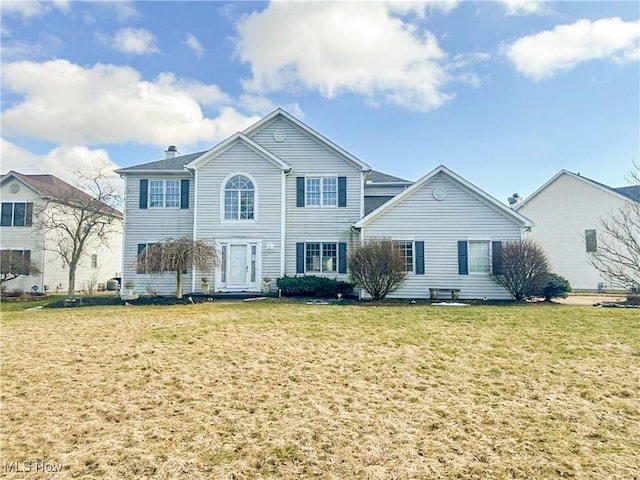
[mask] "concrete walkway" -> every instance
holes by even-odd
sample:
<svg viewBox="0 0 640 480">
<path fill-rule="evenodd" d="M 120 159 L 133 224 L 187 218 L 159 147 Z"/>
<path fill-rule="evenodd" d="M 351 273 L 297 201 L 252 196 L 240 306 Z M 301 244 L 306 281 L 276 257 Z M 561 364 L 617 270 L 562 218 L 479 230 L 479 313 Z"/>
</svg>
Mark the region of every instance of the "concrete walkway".
<svg viewBox="0 0 640 480">
<path fill-rule="evenodd" d="M 553 299 L 553 302 L 570 305 L 593 305 L 597 303 L 609 302 L 613 302 L 624 301 L 625 297 L 620 295 L 588 294 L 581 295 L 580 293 L 575 295 L 569 295 L 566 299 L 558 298 Z"/>
</svg>

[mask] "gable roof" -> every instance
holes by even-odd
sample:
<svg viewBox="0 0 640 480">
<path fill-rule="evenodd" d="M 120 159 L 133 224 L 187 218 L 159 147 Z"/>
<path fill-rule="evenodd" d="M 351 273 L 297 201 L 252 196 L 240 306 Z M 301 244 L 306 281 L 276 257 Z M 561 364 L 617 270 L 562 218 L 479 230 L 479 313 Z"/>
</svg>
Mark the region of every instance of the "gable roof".
<svg viewBox="0 0 640 480">
<path fill-rule="evenodd" d="M 225 151 L 238 142 L 242 143 L 282 170 L 286 172 L 290 171 L 292 167 L 242 133 L 238 132 L 211 149 L 203 153 L 188 163 L 184 165 L 184 168 L 191 169 L 196 169 L 200 167 Z"/>
<path fill-rule="evenodd" d="M 443 165 L 440 165 L 387 202 L 383 204 L 354 224 L 354 227 L 361 228 L 374 219 L 378 217 L 386 212 L 421 188 L 437 175 L 441 173 L 452 179 L 470 191 L 482 201 L 500 213 L 525 227 L 529 227 L 533 226 L 533 222 L 524 216 L 516 212 L 482 190 L 447 168 Z"/>
<path fill-rule="evenodd" d="M 186 165 L 206 153 L 208 151 L 203 151 L 195 153 L 187 154 L 165 159 L 154 161 L 147 163 L 119 169 L 114 171 L 119 174 L 138 173 L 147 173 L 153 171 L 172 172 L 176 173 L 178 172 L 183 173 Z"/>
<path fill-rule="evenodd" d="M 409 184 L 413 183 L 413 182 L 397 177 L 375 170 L 371 170 L 368 175 L 366 179 L 366 184 Z"/>
<path fill-rule="evenodd" d="M 42 197 L 48 199 L 64 202 L 70 199 L 76 199 L 80 202 L 84 202 L 97 199 L 53 175 L 47 174 L 22 174 L 13 170 L 2 176 L 1 184 L 3 184 L 11 178 L 15 178 L 28 186 Z M 107 205 L 102 202 L 105 207 L 105 212 L 117 218 L 123 218 L 122 212 Z"/>
<path fill-rule="evenodd" d="M 277 117 L 284 118 L 298 127 L 331 150 L 344 157 L 363 171 L 367 171 L 372 170 L 370 166 L 326 138 L 281 108 L 280 107 L 254 124 L 245 129 L 242 133 L 249 136 L 273 120 Z"/>
<path fill-rule="evenodd" d="M 543 191 L 550 185 L 563 175 L 566 175 L 570 177 L 586 183 L 596 188 L 624 199 L 640 202 L 640 185 L 634 186 L 614 188 L 599 182 L 569 171 L 565 169 L 562 169 L 529 196 L 524 199 L 520 204 L 515 207 L 517 211 Z"/>
</svg>

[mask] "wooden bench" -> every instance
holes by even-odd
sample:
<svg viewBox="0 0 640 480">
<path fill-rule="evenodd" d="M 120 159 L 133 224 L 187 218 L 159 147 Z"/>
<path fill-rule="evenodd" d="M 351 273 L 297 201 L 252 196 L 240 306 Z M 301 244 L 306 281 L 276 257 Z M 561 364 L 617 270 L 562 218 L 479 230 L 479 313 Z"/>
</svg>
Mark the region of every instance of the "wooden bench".
<svg viewBox="0 0 640 480">
<path fill-rule="evenodd" d="M 449 292 L 452 300 L 457 300 L 459 296 L 460 290 L 461 289 L 451 288 L 429 288 L 430 294 L 430 299 L 433 300 L 437 300 L 439 297 L 439 293 L 442 292 Z"/>
</svg>

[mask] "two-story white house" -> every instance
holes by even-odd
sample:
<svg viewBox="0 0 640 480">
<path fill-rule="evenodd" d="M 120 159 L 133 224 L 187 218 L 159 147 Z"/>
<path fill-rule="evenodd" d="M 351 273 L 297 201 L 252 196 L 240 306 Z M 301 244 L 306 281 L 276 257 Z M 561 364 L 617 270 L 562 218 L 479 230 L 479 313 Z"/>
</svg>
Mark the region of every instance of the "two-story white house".
<svg viewBox="0 0 640 480">
<path fill-rule="evenodd" d="M 575 173 L 566 170 L 562 170 L 520 203 L 515 206 L 516 210 L 534 221 L 536 226 L 528 235 L 539 243 L 544 249 L 551 263 L 553 271 L 569 280 L 573 290 L 585 291 L 614 290 L 619 288 L 612 284 L 589 262 L 589 256 L 598 250 L 598 239 L 602 234 L 601 221 L 618 213 L 620 209 L 634 202 L 640 202 L 640 185 L 613 188 Z"/>
<path fill-rule="evenodd" d="M 0 247 L 3 252 L 11 251 L 12 255 L 24 258 L 26 264 L 33 263 L 38 269 L 38 273 L 29 271 L 5 284 L 7 289 L 14 290 L 31 291 L 35 285 L 38 292 L 66 292 L 68 288 L 68 267 L 53 247 L 56 235 L 52 232 L 38 225 L 38 212 L 65 202 L 73 215 L 73 207 L 65 200 L 71 198 L 81 198 L 88 195 L 75 187 L 52 175 L 30 175 L 12 171 L 2 176 L 0 184 L 1 192 Z M 122 212 L 105 206 L 105 211 L 111 212 L 114 219 L 115 231 L 110 237 L 106 245 L 91 245 L 85 252 L 76 270 L 75 290 L 87 290 L 96 289 L 99 284 L 105 284 L 109 279 L 120 275 L 122 255 Z"/>
<path fill-rule="evenodd" d="M 180 156 L 174 146 L 170 146 L 164 159 L 117 170 L 126 182 L 123 278 L 135 282 L 137 292 L 171 293 L 175 291 L 174 275 L 150 275 L 135 266 L 139 254 L 148 244 L 160 242 L 167 237 L 191 236 L 216 243 L 222 266 L 210 274 L 188 271 L 185 284 L 194 292 L 200 291 L 203 276 L 220 292 L 260 291 L 264 278 L 275 289 L 276 279 L 285 275 L 319 275 L 348 281 L 347 260 L 350 249 L 370 236 L 385 236 L 401 241 L 407 262 L 408 280 L 394 295 L 398 297 L 429 297 L 429 287 L 461 288 L 461 297 L 509 298 L 509 294 L 491 280 L 492 242 L 521 237 L 524 229 L 532 223 L 444 167 L 439 167 L 416 183 L 374 171 L 366 164 L 283 110 L 278 109 L 243 131 L 234 135 L 207 151 Z"/>
</svg>

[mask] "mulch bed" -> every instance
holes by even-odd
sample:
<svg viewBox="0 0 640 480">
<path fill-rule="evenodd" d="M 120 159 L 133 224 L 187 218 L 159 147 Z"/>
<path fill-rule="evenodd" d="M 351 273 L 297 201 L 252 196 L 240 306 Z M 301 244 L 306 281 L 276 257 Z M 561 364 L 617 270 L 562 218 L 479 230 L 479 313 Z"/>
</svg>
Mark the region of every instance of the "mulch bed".
<svg viewBox="0 0 640 480">
<path fill-rule="evenodd" d="M 66 300 L 61 300 L 47 304 L 44 308 L 66 308 L 80 306 L 98 306 L 121 305 L 176 305 L 211 302 L 215 299 L 213 295 L 192 294 L 193 295 L 186 295 L 180 299 L 174 297 L 168 296 L 140 297 L 136 299 L 125 300 L 118 297 L 101 296 L 95 297 L 78 297 L 73 304 Z"/>
</svg>

